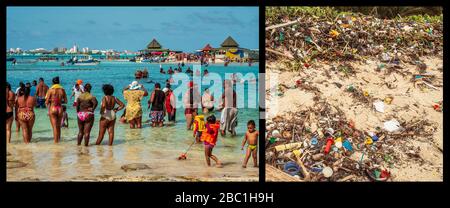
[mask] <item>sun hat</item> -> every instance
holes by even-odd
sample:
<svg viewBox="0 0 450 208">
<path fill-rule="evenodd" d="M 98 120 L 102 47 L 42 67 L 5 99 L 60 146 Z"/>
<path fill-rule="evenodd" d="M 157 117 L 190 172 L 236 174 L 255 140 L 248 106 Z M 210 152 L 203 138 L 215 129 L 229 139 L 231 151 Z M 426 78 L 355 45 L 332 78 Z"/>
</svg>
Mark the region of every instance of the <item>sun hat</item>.
<svg viewBox="0 0 450 208">
<path fill-rule="evenodd" d="M 84 82 L 80 79 L 75 82 L 79 85 L 80 85 Z"/>
<path fill-rule="evenodd" d="M 132 90 L 140 89 L 140 87 L 137 81 L 134 81 L 129 85 L 129 89 Z"/>
</svg>

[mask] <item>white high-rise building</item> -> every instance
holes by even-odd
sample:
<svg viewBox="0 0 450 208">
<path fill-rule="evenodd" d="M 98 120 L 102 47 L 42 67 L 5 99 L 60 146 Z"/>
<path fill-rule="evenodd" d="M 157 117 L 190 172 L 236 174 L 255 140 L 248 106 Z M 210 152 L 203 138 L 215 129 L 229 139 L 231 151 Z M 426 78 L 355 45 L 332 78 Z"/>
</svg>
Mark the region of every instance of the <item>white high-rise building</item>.
<svg viewBox="0 0 450 208">
<path fill-rule="evenodd" d="M 83 48 L 82 49 L 82 53 L 89 53 L 89 48 L 87 47 Z"/>
</svg>

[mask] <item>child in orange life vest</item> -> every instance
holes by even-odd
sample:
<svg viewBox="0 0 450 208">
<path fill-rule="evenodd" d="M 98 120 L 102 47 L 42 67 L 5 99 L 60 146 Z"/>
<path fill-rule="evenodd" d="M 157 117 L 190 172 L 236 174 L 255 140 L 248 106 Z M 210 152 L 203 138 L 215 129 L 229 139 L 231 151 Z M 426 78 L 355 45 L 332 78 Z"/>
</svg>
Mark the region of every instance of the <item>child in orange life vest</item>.
<svg viewBox="0 0 450 208">
<path fill-rule="evenodd" d="M 215 120 L 217 119 L 214 117 L 216 116 L 212 115 L 207 118 L 207 123 L 205 126 L 205 130 L 202 134 L 201 139 L 202 142 L 203 140 L 205 151 L 205 157 L 207 165 L 210 166 L 210 159 L 213 159 L 216 163 L 216 167 L 222 167 L 222 165 L 218 159 L 215 155 L 212 155 L 212 151 L 214 147 L 216 144 L 220 126 L 220 122 Z"/>
<path fill-rule="evenodd" d="M 243 150 L 245 145 L 248 140 L 248 145 L 245 158 L 242 167 L 246 168 L 248 160 L 249 160 L 250 156 L 250 154 L 253 158 L 254 167 L 258 167 L 257 162 L 257 149 L 258 137 L 259 133 L 256 129 L 255 127 L 255 123 L 253 120 L 249 120 L 247 124 L 248 131 L 246 133 L 243 141 L 242 144 L 241 150 Z"/>
<path fill-rule="evenodd" d="M 195 137 L 196 143 L 200 142 L 200 137 L 201 139 L 202 134 L 205 130 L 205 126 L 204 115 L 197 115 L 196 117 L 195 115 L 193 126 L 193 136 Z"/>
</svg>

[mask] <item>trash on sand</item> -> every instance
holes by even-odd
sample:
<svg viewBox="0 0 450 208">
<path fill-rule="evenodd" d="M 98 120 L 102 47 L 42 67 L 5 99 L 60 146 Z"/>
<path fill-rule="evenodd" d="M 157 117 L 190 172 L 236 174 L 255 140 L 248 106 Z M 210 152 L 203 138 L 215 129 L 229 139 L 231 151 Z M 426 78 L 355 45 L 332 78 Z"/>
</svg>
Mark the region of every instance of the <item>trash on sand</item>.
<svg viewBox="0 0 450 208">
<path fill-rule="evenodd" d="M 292 176 L 297 175 L 299 174 L 300 170 L 300 168 L 295 162 L 291 161 L 289 162 L 287 162 L 284 166 L 284 172 L 285 172 Z"/>
<path fill-rule="evenodd" d="M 384 122 L 384 129 L 389 132 L 395 132 L 401 129 L 400 123 L 395 119 L 392 119 L 389 121 Z"/>
<path fill-rule="evenodd" d="M 382 101 L 378 100 L 373 103 L 373 104 L 375 108 L 378 112 L 384 113 L 384 107 L 385 109 L 384 102 Z"/>
</svg>

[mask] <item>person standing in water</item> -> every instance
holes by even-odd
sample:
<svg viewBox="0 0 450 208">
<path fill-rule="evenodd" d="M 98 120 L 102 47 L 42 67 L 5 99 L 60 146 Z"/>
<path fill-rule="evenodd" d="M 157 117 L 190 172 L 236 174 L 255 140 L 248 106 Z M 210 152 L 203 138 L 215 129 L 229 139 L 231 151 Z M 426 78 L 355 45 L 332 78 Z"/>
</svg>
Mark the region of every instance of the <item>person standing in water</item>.
<svg viewBox="0 0 450 208">
<path fill-rule="evenodd" d="M 256 129 L 255 127 L 255 123 L 253 120 L 249 120 L 247 124 L 247 129 L 248 129 L 243 140 L 241 150 L 244 150 L 244 146 L 248 141 L 248 145 L 245 158 L 242 167 L 245 168 L 251 155 L 253 158 L 254 167 L 258 167 L 257 162 L 257 146 L 259 133 Z"/>
<path fill-rule="evenodd" d="M 64 89 L 60 84 L 60 82 L 59 77 L 56 77 L 52 79 L 52 83 L 53 83 L 52 87 L 49 89 L 45 98 L 46 99 L 45 103 L 48 108 L 48 113 L 53 130 L 54 143 L 59 143 L 59 142 L 61 138 L 61 121 L 63 116 L 63 112 L 62 105 L 67 103 L 67 97 L 66 93 Z"/>
<path fill-rule="evenodd" d="M 61 106 L 63 107 L 63 115 L 61 123 L 61 127 L 65 128 L 69 128 L 69 124 L 68 115 L 66 110 L 67 110 L 65 105 Z"/>
<path fill-rule="evenodd" d="M 204 145 L 204 150 L 206 162 L 208 166 L 212 166 L 211 165 L 210 159 L 213 159 L 216 163 L 216 167 L 222 167 L 222 165 L 218 158 L 214 155 L 212 154 L 213 148 L 214 148 L 216 144 L 220 126 L 219 122 L 216 119 L 214 115 L 212 115 L 207 118 L 207 124 L 205 125 L 205 129 L 202 134 L 201 137 L 201 141 L 203 141 Z"/>
<path fill-rule="evenodd" d="M 106 130 L 108 130 L 109 138 L 109 146 L 112 146 L 114 138 L 114 131 L 116 119 L 116 113 L 121 110 L 125 107 L 123 102 L 118 99 L 117 97 L 113 96 L 114 92 L 114 87 L 108 84 L 104 84 L 102 88 L 105 96 L 102 99 L 100 111 L 101 116 L 99 126 L 99 134 L 95 145 L 100 145 L 104 137 Z M 114 107 L 117 103 L 118 107 Z"/>
<path fill-rule="evenodd" d="M 82 84 L 82 80 L 77 80 L 77 81 L 73 88 L 72 89 L 72 94 L 70 98 L 74 97 L 74 99 L 73 106 L 75 107 L 77 106 L 77 102 L 76 102 L 79 96 L 84 90 Z"/>
<path fill-rule="evenodd" d="M 36 88 L 37 107 L 38 108 L 46 108 L 45 101 L 46 101 L 45 99 L 47 92 L 49 88 L 44 82 L 44 80 L 41 76 L 41 78 L 39 78 L 39 82 Z"/>
<path fill-rule="evenodd" d="M 37 88 L 36 90 L 37 82 L 36 80 L 33 80 L 32 83 L 30 90 L 30 95 L 35 97 L 36 96 L 36 92 Z"/>
<path fill-rule="evenodd" d="M 148 108 L 151 108 L 150 116 L 152 124 L 152 128 L 153 127 L 157 126 L 162 127 L 163 125 L 165 114 L 165 104 L 164 106 L 165 98 L 165 94 L 161 89 L 160 83 L 156 83 L 155 86 L 154 90 L 151 94 L 151 98 L 148 102 Z"/>
<path fill-rule="evenodd" d="M 6 132 L 7 142 L 10 143 L 11 139 L 11 132 L 12 124 L 14 120 L 14 115 L 13 111 L 15 103 L 15 93 L 11 90 L 11 86 L 7 81 L 6 86 Z"/>
<path fill-rule="evenodd" d="M 16 108 L 15 110 L 15 118 L 16 128 L 16 132 L 19 133 L 20 131 L 21 125 L 20 127 L 20 122 L 18 118 L 18 113 Z M 15 102 L 17 102 L 17 98 L 19 97 L 19 93 L 22 88 L 25 88 L 25 84 L 22 82 L 20 82 L 18 88 L 16 88 L 15 93 L 15 98 L 16 98 Z"/>
<path fill-rule="evenodd" d="M 166 88 L 162 89 L 165 94 L 165 108 L 168 115 L 168 121 L 171 122 L 175 122 L 176 118 L 176 102 L 175 97 L 172 90 L 171 91 L 171 86 L 170 84 L 166 84 Z"/>
<path fill-rule="evenodd" d="M 84 87 L 84 92 L 78 97 L 76 110 L 77 112 L 78 124 L 79 130 L 77 140 L 77 145 L 81 145 L 82 140 L 84 139 L 84 145 L 87 146 L 89 145 L 89 140 L 91 128 L 93 127 L 94 121 L 94 111 L 98 104 L 97 99 L 90 94 L 92 86 L 88 82 Z"/>
<path fill-rule="evenodd" d="M 36 100 L 34 96 L 30 96 L 30 87 L 22 87 L 19 91 L 19 95 L 17 99 L 16 100 L 15 107 L 19 110 L 15 111 L 18 112 L 18 119 L 22 128 L 22 134 L 24 142 L 24 143 L 28 144 L 31 140 L 32 136 L 32 129 L 34 125 L 35 119 L 35 117 L 34 108 L 36 104 Z"/>
<path fill-rule="evenodd" d="M 214 98 L 210 93 L 208 88 L 206 88 L 202 97 L 202 110 L 204 114 L 207 114 L 213 112 L 214 108 Z"/>
<path fill-rule="evenodd" d="M 233 90 L 233 85 L 231 80 L 225 80 L 224 83 L 224 93 L 223 93 L 219 110 L 221 110 L 221 118 L 220 125 L 221 135 L 225 137 L 226 131 L 231 132 L 232 136 L 236 135 L 235 129 L 237 125 L 237 117 L 238 113 L 237 104 L 237 95 L 234 89 Z"/>
<path fill-rule="evenodd" d="M 201 96 L 199 94 L 194 87 L 193 81 L 190 81 L 188 85 L 189 89 L 188 90 L 185 94 L 183 98 L 183 101 L 185 109 L 186 126 L 188 130 L 190 130 L 192 126 L 193 120 L 197 114 L 198 102 L 196 102 L 200 100 L 199 96 Z"/>
<path fill-rule="evenodd" d="M 141 101 L 143 97 L 148 96 L 148 92 L 147 91 L 142 84 L 138 84 L 138 82 L 137 81 L 133 81 L 130 85 L 123 89 L 123 94 L 124 98 L 127 102 L 126 109 L 126 114 L 125 116 L 130 125 L 130 128 L 141 128 L 142 126 L 142 110 Z"/>
</svg>

